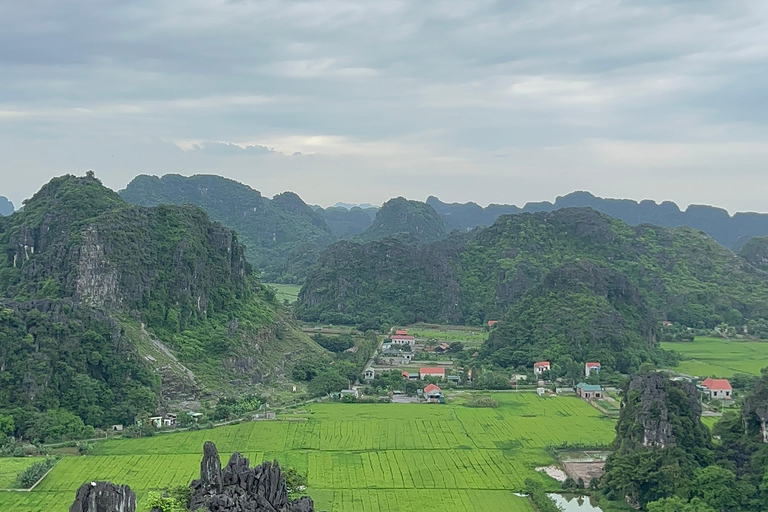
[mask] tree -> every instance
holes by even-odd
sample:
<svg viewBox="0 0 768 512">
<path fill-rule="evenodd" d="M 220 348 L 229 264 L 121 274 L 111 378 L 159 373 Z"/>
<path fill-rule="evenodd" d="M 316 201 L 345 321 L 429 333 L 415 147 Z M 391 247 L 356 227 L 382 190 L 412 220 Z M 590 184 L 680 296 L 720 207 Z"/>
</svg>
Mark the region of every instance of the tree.
<svg viewBox="0 0 768 512">
<path fill-rule="evenodd" d="M 718 512 L 699 499 L 695 498 L 689 502 L 683 498 L 677 497 L 673 497 L 669 498 L 665 498 L 648 504 L 647 509 L 648 512 Z"/>
<path fill-rule="evenodd" d="M 694 478 L 692 489 L 693 496 L 700 498 L 710 506 L 717 510 L 730 510 L 739 505 L 740 499 L 734 473 L 724 468 L 717 466 L 710 466 L 697 471 Z"/>
</svg>

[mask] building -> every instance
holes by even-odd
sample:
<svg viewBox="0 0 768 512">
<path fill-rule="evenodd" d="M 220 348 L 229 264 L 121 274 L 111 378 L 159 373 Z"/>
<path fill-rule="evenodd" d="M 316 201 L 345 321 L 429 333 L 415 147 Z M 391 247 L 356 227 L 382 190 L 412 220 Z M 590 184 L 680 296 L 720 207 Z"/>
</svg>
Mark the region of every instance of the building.
<svg viewBox="0 0 768 512">
<path fill-rule="evenodd" d="M 343 398 L 347 396 L 350 396 L 356 399 L 359 398 L 359 391 L 356 389 L 342 389 L 340 393 L 340 397 Z"/>
<path fill-rule="evenodd" d="M 390 343 L 393 345 L 410 345 L 411 347 L 415 345 L 415 337 L 408 335 L 399 335 L 397 334 L 390 337 Z"/>
<path fill-rule="evenodd" d="M 429 384 L 429 385 L 425 387 L 423 392 L 428 402 L 433 403 L 439 403 L 444 402 L 443 395 L 441 389 L 437 386 L 433 384 Z"/>
<path fill-rule="evenodd" d="M 549 361 L 544 361 L 542 362 L 538 362 L 534 363 L 534 374 L 537 375 L 542 375 L 544 371 L 550 371 L 551 367 L 551 365 Z"/>
<path fill-rule="evenodd" d="M 194 420 L 192 421 L 198 422 L 203 416 L 203 414 L 198 412 L 190 412 L 192 411 L 186 413 Z"/>
<path fill-rule="evenodd" d="M 375 376 L 375 372 L 373 368 L 369 367 L 365 369 L 364 374 L 364 380 L 366 381 L 370 381 L 374 380 Z"/>
<path fill-rule="evenodd" d="M 163 425 L 163 417 L 161 416 L 158 416 L 154 417 L 150 417 L 148 420 L 150 426 L 155 426 L 153 427 L 161 428 Z"/>
<path fill-rule="evenodd" d="M 498 323 L 498 321 L 496 320 L 489 320 L 487 323 L 488 328 L 492 328 L 496 326 Z"/>
<path fill-rule="evenodd" d="M 443 353 L 447 352 L 450 348 L 449 344 L 445 342 L 441 342 L 434 350 L 435 353 Z"/>
<path fill-rule="evenodd" d="M 701 385 L 705 393 L 712 399 L 731 400 L 732 398 L 732 387 L 727 379 L 716 379 L 708 378 L 703 381 Z"/>
<path fill-rule="evenodd" d="M 590 376 L 592 372 L 599 373 L 601 368 L 601 364 L 598 362 L 587 362 L 585 365 L 585 376 Z"/>
<path fill-rule="evenodd" d="M 177 415 L 173 413 L 167 413 L 163 419 L 163 426 L 166 427 L 176 427 L 177 425 Z"/>
<path fill-rule="evenodd" d="M 449 381 L 447 382 L 451 382 L 455 384 L 459 384 L 461 379 L 459 375 L 449 375 L 445 378 Z"/>
<path fill-rule="evenodd" d="M 440 379 L 445 379 L 445 368 L 434 368 L 424 367 L 419 369 L 419 373 L 420 379 L 424 380 L 425 378 L 430 377 L 436 377 Z"/>
<path fill-rule="evenodd" d="M 111 430 L 117 432 L 122 432 L 123 430 L 123 425 L 121 424 L 116 424 L 111 426 Z"/>
<path fill-rule="evenodd" d="M 408 330 L 404 330 L 405 329 L 401 330 L 396 330 L 395 334 L 397 335 L 406 336 L 408 335 Z"/>
<path fill-rule="evenodd" d="M 587 384 L 582 382 L 577 385 L 575 389 L 577 396 L 587 401 L 603 397 L 603 391 L 601 385 L 595 385 Z"/>
</svg>

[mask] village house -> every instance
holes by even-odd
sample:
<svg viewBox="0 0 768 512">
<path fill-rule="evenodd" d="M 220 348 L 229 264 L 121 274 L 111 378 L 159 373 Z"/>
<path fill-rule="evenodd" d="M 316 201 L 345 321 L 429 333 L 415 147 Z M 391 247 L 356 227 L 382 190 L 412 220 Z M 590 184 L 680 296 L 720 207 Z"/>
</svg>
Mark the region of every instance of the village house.
<svg viewBox="0 0 768 512">
<path fill-rule="evenodd" d="M 375 376 L 375 372 L 373 368 L 369 367 L 365 369 L 364 374 L 364 380 L 366 381 L 370 381 L 374 380 Z"/>
<path fill-rule="evenodd" d="M 410 345 L 412 348 L 415 344 L 415 337 L 408 335 L 399 335 L 397 334 L 390 337 L 390 343 L 393 345 Z"/>
<path fill-rule="evenodd" d="M 117 432 L 122 432 L 123 430 L 123 425 L 121 424 L 116 424 L 111 426 L 111 430 Z"/>
<path fill-rule="evenodd" d="M 340 393 L 340 397 L 343 398 L 347 396 L 350 396 L 356 399 L 359 398 L 359 391 L 356 389 L 342 389 Z"/>
<path fill-rule="evenodd" d="M 439 344 L 434 350 L 435 353 L 443 353 L 447 352 L 450 348 L 449 344 L 445 342 Z"/>
<path fill-rule="evenodd" d="M 710 399 L 732 400 L 732 387 L 727 379 L 717 379 L 707 378 L 700 384 L 706 394 L 707 393 Z"/>
<path fill-rule="evenodd" d="M 420 374 L 411 372 L 411 373 L 404 371 L 403 370 L 402 375 L 404 379 L 413 381 L 421 379 L 420 378 Z"/>
<path fill-rule="evenodd" d="M 428 402 L 433 403 L 444 403 L 444 400 L 441 388 L 433 384 L 430 384 L 424 388 L 423 392 Z"/>
<path fill-rule="evenodd" d="M 535 363 L 533 368 L 534 372 L 534 374 L 538 376 L 542 375 L 544 371 L 550 371 L 551 367 L 551 365 L 549 361 L 544 361 L 542 362 L 537 362 Z"/>
<path fill-rule="evenodd" d="M 408 330 L 401 329 L 403 330 L 396 330 L 395 334 L 404 336 L 408 335 Z"/>
<path fill-rule="evenodd" d="M 590 376 L 592 372 L 599 373 L 601 368 L 601 364 L 598 362 L 587 362 L 585 365 L 585 376 Z"/>
<path fill-rule="evenodd" d="M 445 378 L 445 368 L 435 368 L 423 367 L 419 369 L 419 374 L 421 381 L 428 377 L 436 377 L 442 380 Z"/>
<path fill-rule="evenodd" d="M 496 320 L 489 320 L 487 323 L 488 328 L 492 328 L 496 326 L 498 323 L 498 321 Z"/>
<path fill-rule="evenodd" d="M 150 417 L 148 420 L 149 425 L 157 428 L 161 428 L 163 425 L 163 417 L 161 416 L 157 416 L 155 417 Z"/>
<path fill-rule="evenodd" d="M 191 417 L 193 421 L 197 422 L 201 419 L 203 418 L 203 414 L 199 412 L 194 412 L 190 411 L 186 413 Z"/>
<path fill-rule="evenodd" d="M 449 375 L 445 378 L 449 381 L 447 382 L 453 382 L 451 383 L 457 384 L 461 381 L 459 380 L 461 379 L 459 375 Z"/>
<path fill-rule="evenodd" d="M 163 426 L 166 427 L 176 427 L 177 425 L 177 415 L 173 413 L 167 413 L 163 419 Z"/>
<path fill-rule="evenodd" d="M 577 396 L 587 401 L 598 398 L 602 398 L 603 394 L 602 386 L 598 385 L 594 385 L 588 384 L 582 382 L 577 385 L 575 389 Z"/>
</svg>

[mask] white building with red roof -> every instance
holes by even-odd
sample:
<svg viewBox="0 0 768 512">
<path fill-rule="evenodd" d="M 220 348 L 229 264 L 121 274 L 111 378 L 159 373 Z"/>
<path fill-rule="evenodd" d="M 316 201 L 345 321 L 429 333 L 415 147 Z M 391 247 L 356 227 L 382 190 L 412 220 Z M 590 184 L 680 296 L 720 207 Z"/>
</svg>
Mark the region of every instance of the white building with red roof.
<svg viewBox="0 0 768 512">
<path fill-rule="evenodd" d="M 599 373 L 601 368 L 601 364 L 598 362 L 587 362 L 585 365 L 585 376 L 590 376 L 592 372 Z"/>
<path fill-rule="evenodd" d="M 420 378 L 423 380 L 428 377 L 435 377 L 441 379 L 445 379 L 445 368 L 421 367 L 419 371 Z"/>
<path fill-rule="evenodd" d="M 551 367 L 551 363 L 548 361 L 541 361 L 543 362 L 538 362 L 534 363 L 533 369 L 535 375 L 539 375 L 543 374 L 544 371 L 550 371 Z"/>
<path fill-rule="evenodd" d="M 412 336 L 405 334 L 406 335 L 400 334 L 395 334 L 390 337 L 390 343 L 393 345 L 408 345 L 413 346 L 415 343 L 415 338 Z"/>
<path fill-rule="evenodd" d="M 707 378 L 700 384 L 712 399 L 731 400 L 732 398 L 732 387 L 727 379 L 719 379 Z"/>
</svg>

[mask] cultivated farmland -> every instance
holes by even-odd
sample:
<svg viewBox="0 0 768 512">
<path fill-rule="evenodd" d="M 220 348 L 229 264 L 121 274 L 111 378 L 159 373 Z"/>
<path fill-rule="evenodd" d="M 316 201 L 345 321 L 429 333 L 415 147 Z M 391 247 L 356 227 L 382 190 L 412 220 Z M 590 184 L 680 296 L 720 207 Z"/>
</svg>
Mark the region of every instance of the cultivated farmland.
<svg viewBox="0 0 768 512">
<path fill-rule="evenodd" d="M 97 445 L 92 455 L 64 458 L 33 493 L 0 493 L 0 510 L 65 512 L 80 484 L 100 478 L 130 485 L 138 493 L 140 502 L 149 490 L 175 485 L 185 485 L 198 475 L 203 442 L 210 439 L 217 444 L 224 463 L 234 449 L 255 461 L 277 458 L 283 466 L 291 466 L 308 475 L 309 490 L 320 510 L 339 512 L 419 511 L 434 508 L 446 511 L 531 512 L 527 499 L 515 496 L 513 492 L 523 489 L 526 477 L 555 485 L 535 471 L 535 467 L 552 463 L 545 446 L 567 443 L 603 444 L 612 441 L 615 423 L 582 401 L 572 397 L 541 398 L 531 393 L 494 393 L 499 409 L 470 409 L 456 403 L 443 406 L 412 404 L 318 404 L 302 420 L 247 423 L 214 429 L 160 435 L 146 439 L 109 440 Z"/>
<path fill-rule="evenodd" d="M 733 341 L 715 338 L 698 337 L 692 342 L 661 343 L 662 348 L 666 350 L 673 350 L 681 354 L 684 359 L 674 370 L 690 375 L 704 377 L 712 375 L 724 378 L 731 377 L 736 373 L 759 375 L 762 368 L 768 366 L 768 342 L 744 341 Z"/>
</svg>

